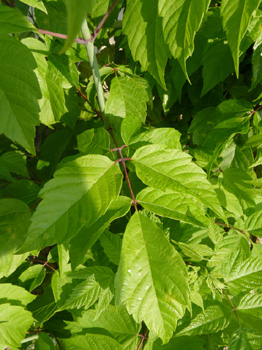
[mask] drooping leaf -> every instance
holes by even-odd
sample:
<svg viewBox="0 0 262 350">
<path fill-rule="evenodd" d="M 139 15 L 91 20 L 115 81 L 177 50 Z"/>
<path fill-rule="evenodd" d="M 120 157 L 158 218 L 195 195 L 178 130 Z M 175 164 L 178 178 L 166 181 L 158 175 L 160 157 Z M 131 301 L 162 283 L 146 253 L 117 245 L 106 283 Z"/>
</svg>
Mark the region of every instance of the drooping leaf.
<svg viewBox="0 0 262 350">
<path fill-rule="evenodd" d="M 164 78 L 165 68 L 169 54 L 169 52 L 164 39 L 162 28 L 162 19 L 158 14 L 158 0 L 147 0 L 143 1 L 139 0 L 128 0 L 126 6 L 123 23 L 123 31 L 128 37 L 129 46 L 131 50 L 134 60 L 139 60 L 144 70 L 148 70 L 163 88 L 165 89 L 165 82 Z"/>
<path fill-rule="evenodd" d="M 62 50 L 63 53 L 69 48 L 76 38 L 81 28 L 81 26 L 86 17 L 87 13 L 91 13 L 94 1 L 95 0 L 79 0 L 76 7 L 76 4 L 69 0 L 65 0 L 65 2 L 67 10 L 67 28 L 68 26 L 67 34 L 68 36 L 64 46 Z"/>
<path fill-rule="evenodd" d="M 32 54 L 27 48 L 14 38 L 8 35 L 0 34 L 0 39 L 2 48 L 0 54 L 0 64 L 1 68 L 0 77 L 0 132 L 3 133 L 13 141 L 17 142 L 31 153 L 35 154 L 34 146 L 35 126 L 39 124 L 39 108 L 37 99 L 41 98 L 41 94 L 36 76 L 34 72 L 36 64 Z"/>
<path fill-rule="evenodd" d="M 141 122 L 145 121 L 146 113 L 147 108 L 146 103 L 148 100 L 148 95 L 146 91 L 141 84 L 139 84 L 137 80 L 127 77 L 116 77 L 111 81 L 110 93 L 106 104 L 106 108 L 105 112 L 110 115 L 117 117 L 124 118 L 129 115 L 134 115 L 140 118 Z"/>
<path fill-rule="evenodd" d="M 26 270 L 20 275 L 18 280 L 20 285 L 30 292 L 31 292 L 38 286 L 42 283 L 44 279 L 46 274 L 45 272 L 45 268 L 41 265 L 35 265 L 30 267 Z"/>
<path fill-rule="evenodd" d="M 211 185 L 206 178 L 206 175 L 200 167 L 193 163 L 190 156 L 182 151 L 169 149 L 161 145 L 148 145 L 138 149 L 132 158 L 134 164 L 136 168 L 136 172 L 139 178 L 147 185 L 162 191 L 170 190 L 172 191 L 194 199 L 215 211 L 218 215 L 223 217 L 223 214 L 217 199 Z"/>
<path fill-rule="evenodd" d="M 208 8 L 210 0 L 205 0 L 201 1 L 195 0 L 183 0 L 179 1 L 165 0 L 159 0 L 159 13 L 163 20 L 163 25 L 164 37 L 174 58 L 178 59 L 182 69 L 187 77 L 186 62 L 187 58 L 192 55 L 194 48 L 194 41 L 195 35 L 199 28 L 203 19 L 204 15 Z"/>
<path fill-rule="evenodd" d="M 246 32 L 248 25 L 253 14 L 260 4 L 261 0 L 245 0 L 241 1 L 235 0 L 223 0 L 221 4 L 221 14 L 223 21 L 223 27 L 226 32 L 229 43 L 232 52 L 236 73 L 238 77 L 239 74 L 239 51 L 240 44 Z"/>
<path fill-rule="evenodd" d="M 120 189 L 122 178 L 122 174 L 117 166 L 106 157 L 98 155 L 86 155 L 67 163 L 54 174 L 54 178 L 47 182 L 39 195 L 43 198 L 32 218 L 32 223 L 29 230 L 26 241 L 20 251 L 31 251 L 38 248 L 42 248 L 55 243 L 63 243 L 63 241 L 68 240 L 80 230 L 83 226 L 89 226 L 105 213 L 111 202 L 117 198 Z"/>
<path fill-rule="evenodd" d="M 257 85 L 257 84 L 261 82 L 262 78 L 261 56 L 262 52 L 262 44 L 260 44 L 260 45 L 256 47 L 253 53 L 252 58 L 252 83 L 251 88 L 255 88 Z"/>
<path fill-rule="evenodd" d="M 38 334 L 38 338 L 36 342 L 35 343 L 35 350 L 55 350 L 55 346 L 51 338 L 50 338 L 48 334 L 41 332 Z"/>
<path fill-rule="evenodd" d="M 124 236 L 122 247 L 120 263 L 115 282 L 116 292 L 116 299 L 118 304 L 126 304 L 128 312 L 132 314 L 135 320 L 138 322 L 144 321 L 149 329 L 167 343 L 176 327 L 177 320 L 183 317 L 186 307 L 189 306 L 188 286 L 185 278 L 186 274 L 185 266 L 180 256 L 170 244 L 161 229 L 147 217 L 140 213 L 135 213 L 132 217 L 127 226 Z"/>
</svg>

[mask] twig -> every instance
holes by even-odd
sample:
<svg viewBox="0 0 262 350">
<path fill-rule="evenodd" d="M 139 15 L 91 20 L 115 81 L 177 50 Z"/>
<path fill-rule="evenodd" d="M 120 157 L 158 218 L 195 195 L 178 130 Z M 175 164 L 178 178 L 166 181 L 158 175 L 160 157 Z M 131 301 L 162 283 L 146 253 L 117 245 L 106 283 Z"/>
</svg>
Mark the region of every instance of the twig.
<svg viewBox="0 0 262 350">
<path fill-rule="evenodd" d="M 92 109 L 92 106 L 88 99 L 87 98 L 84 94 L 79 88 L 75 87 L 76 89 L 85 100 L 89 105 Z M 101 120 L 103 121 L 103 117 L 99 111 L 95 108 L 94 107 L 94 111 Z"/>
<path fill-rule="evenodd" d="M 76 38 L 75 41 L 76 42 L 80 44 L 86 45 L 90 42 L 93 42 L 102 28 L 107 19 L 115 7 L 117 3 L 120 0 L 115 0 L 114 2 L 108 10 L 101 21 L 100 22 L 95 30 L 91 35 L 89 39 L 86 39 Z M 68 37 L 67 35 L 49 31 L 41 29 L 38 29 L 39 32 L 43 34 L 49 35 L 63 39 L 67 39 Z M 1 0 L 6 3 L 7 3 L 8 6 L 12 6 L 5 1 L 7 0 Z"/>
<path fill-rule="evenodd" d="M 143 335 L 142 335 L 139 334 L 140 338 L 141 336 L 141 340 L 138 346 L 137 350 L 140 350 L 142 347 L 143 343 L 146 338 L 147 341 L 148 338 L 146 336 L 148 331 L 147 329 Z"/>
<path fill-rule="evenodd" d="M 216 222 L 214 219 L 214 223 L 220 226 L 222 226 L 226 228 L 230 228 L 235 230 L 243 234 L 248 240 L 251 247 L 253 246 L 253 243 L 244 230 L 242 230 L 231 225 L 225 225 L 227 224 Z"/>
</svg>

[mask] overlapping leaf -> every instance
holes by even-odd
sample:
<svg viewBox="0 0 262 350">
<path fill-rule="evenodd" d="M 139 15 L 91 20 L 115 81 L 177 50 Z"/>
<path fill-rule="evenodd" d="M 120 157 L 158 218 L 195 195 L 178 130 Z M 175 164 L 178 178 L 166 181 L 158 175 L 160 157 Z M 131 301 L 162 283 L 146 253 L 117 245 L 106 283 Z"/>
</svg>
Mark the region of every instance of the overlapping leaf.
<svg viewBox="0 0 262 350">
<path fill-rule="evenodd" d="M 138 177 L 147 185 L 158 190 L 164 191 L 168 190 L 190 198 L 194 201 L 199 202 L 210 208 L 223 217 L 223 213 L 211 184 L 209 183 L 203 170 L 193 163 L 191 157 L 187 154 L 179 150 L 173 150 L 161 145 L 148 145 L 138 149 L 132 158 L 135 166 Z"/>
<path fill-rule="evenodd" d="M 77 335 L 67 339 L 64 339 L 63 342 L 68 350 L 79 350 L 94 349 L 115 350 L 123 350 L 123 347 L 115 340 L 109 336 L 107 335 L 100 334 L 96 334 L 88 333 L 90 334 L 82 335 Z"/>
<path fill-rule="evenodd" d="M 79 231 L 82 227 L 90 225 L 105 213 L 111 202 L 117 198 L 120 188 L 122 180 L 122 174 L 117 165 L 116 165 L 106 157 L 98 155 L 86 155 L 67 163 L 54 174 L 54 178 L 45 185 L 40 194 L 43 199 L 33 216 L 32 221 L 25 244 L 20 251 L 29 251 L 57 243 L 61 243 L 69 239 Z"/>
<path fill-rule="evenodd" d="M 144 321 L 149 329 L 154 333 L 160 337 L 165 343 L 171 338 L 172 334 L 176 327 L 177 320 L 183 317 L 186 307 L 189 306 L 188 286 L 185 278 L 186 274 L 185 266 L 180 256 L 170 244 L 165 236 L 163 231 L 152 221 L 147 217 L 140 213 L 135 213 L 129 222 L 124 235 L 119 268 L 116 277 L 116 299 L 119 304 L 125 303 L 128 311 L 133 315 L 134 319 L 138 322 Z"/>
</svg>

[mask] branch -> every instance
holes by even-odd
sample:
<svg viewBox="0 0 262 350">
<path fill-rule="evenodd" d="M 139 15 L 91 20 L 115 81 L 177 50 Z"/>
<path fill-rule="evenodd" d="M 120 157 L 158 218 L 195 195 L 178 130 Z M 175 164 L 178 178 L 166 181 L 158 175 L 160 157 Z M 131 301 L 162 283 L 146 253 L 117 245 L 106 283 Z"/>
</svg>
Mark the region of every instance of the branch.
<svg viewBox="0 0 262 350">
<path fill-rule="evenodd" d="M 242 230 L 231 225 L 227 225 L 223 223 L 219 223 L 215 221 L 215 220 L 214 218 L 214 223 L 220 226 L 224 226 L 222 227 L 233 229 L 243 234 L 248 240 L 251 248 L 253 245 L 253 243 L 244 230 Z"/>
<path fill-rule="evenodd" d="M 137 350 L 140 350 L 142 347 L 143 343 L 146 338 L 147 341 L 148 338 L 146 336 L 148 331 L 147 329 L 143 335 L 142 335 L 139 334 L 140 338 L 141 336 L 141 340 L 138 346 Z"/>
</svg>

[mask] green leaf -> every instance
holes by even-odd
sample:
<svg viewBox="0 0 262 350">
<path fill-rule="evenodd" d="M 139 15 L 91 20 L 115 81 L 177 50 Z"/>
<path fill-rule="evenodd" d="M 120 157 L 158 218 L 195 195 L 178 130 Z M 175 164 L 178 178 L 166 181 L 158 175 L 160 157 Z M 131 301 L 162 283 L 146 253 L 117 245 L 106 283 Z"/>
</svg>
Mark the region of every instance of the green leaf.
<svg viewBox="0 0 262 350">
<path fill-rule="evenodd" d="M 12 265 L 16 266 L 16 261 L 19 265 L 25 257 L 21 256 L 14 259 L 13 255 L 21 246 L 26 238 L 28 228 L 30 223 L 29 219 L 30 219 L 29 209 L 27 205 L 23 202 L 19 200 L 15 199 L 0 199 L 0 274 L 6 276 L 12 271 Z"/>
<path fill-rule="evenodd" d="M 181 337 L 175 337 L 170 340 L 168 344 L 162 345 L 162 343 L 160 339 L 155 340 L 155 341 L 150 339 L 150 337 L 144 349 L 147 350 L 162 350 L 160 349 L 167 350 L 173 350 L 177 349 L 186 350 L 192 349 L 197 350 L 204 350 L 203 344 L 204 344 L 203 340 L 198 337 L 189 336 Z"/>
<path fill-rule="evenodd" d="M 42 283 L 45 277 L 46 273 L 44 266 L 40 265 L 35 265 L 30 267 L 26 270 L 20 275 L 18 280 L 20 285 L 22 286 L 30 292 L 31 292 L 38 286 Z"/>
<path fill-rule="evenodd" d="M 232 314 L 231 310 L 226 308 L 222 304 L 217 302 L 217 303 L 213 305 L 209 305 L 205 310 L 200 312 L 197 316 L 192 319 L 189 325 L 177 334 L 177 336 L 185 336 L 183 335 L 190 336 L 195 335 L 210 334 L 218 332 L 224 329 L 229 325 Z"/>
<path fill-rule="evenodd" d="M 72 269 L 74 269 L 80 264 L 84 262 L 84 259 L 87 252 L 98 239 L 103 232 L 108 226 L 111 222 L 120 217 L 124 216 L 130 209 L 131 203 L 131 199 L 123 196 L 119 196 L 116 200 L 112 202 L 105 214 L 100 217 L 97 221 L 93 222 L 90 226 L 82 228 L 72 239 L 70 243 L 70 260 L 72 265 Z"/>
<path fill-rule="evenodd" d="M 165 89 L 165 79 L 164 81 L 165 68 L 169 54 L 163 35 L 162 26 L 162 19 L 158 14 L 158 0 L 128 0 L 126 6 L 126 10 L 124 14 L 123 25 L 123 31 L 128 37 L 129 46 L 133 57 L 135 61 L 139 61 L 144 70 L 148 70 L 161 86 Z"/>
<path fill-rule="evenodd" d="M 42 0 L 21 0 L 21 1 L 29 6 L 31 6 L 40 10 L 46 13 L 47 13 L 46 7 L 45 6 Z"/>
<path fill-rule="evenodd" d="M 30 251 L 48 246 L 57 243 L 62 243 L 78 233 L 81 228 L 85 226 L 89 226 L 105 213 L 112 201 L 117 198 L 121 186 L 122 178 L 122 174 L 118 167 L 106 157 L 99 155 L 86 155 L 67 163 L 61 168 L 55 172 L 54 178 L 47 182 L 39 195 L 43 198 L 32 218 L 32 223 L 29 230 L 25 244 L 20 251 Z"/>
<path fill-rule="evenodd" d="M 243 297 L 241 299 L 236 309 L 246 313 L 252 314 L 251 315 L 260 319 L 262 318 L 262 295 L 258 293 L 253 293 L 251 294 L 247 294 Z"/>
<path fill-rule="evenodd" d="M 31 302 L 35 299 L 35 296 L 26 291 L 24 288 L 14 285 L 7 283 L 1 283 L 0 294 L 0 303 L 7 302 L 8 304 L 21 306 L 25 306 Z"/>
<path fill-rule="evenodd" d="M 233 334 L 229 345 L 229 350 L 260 350 L 262 345 L 262 337 L 261 333 L 259 333 L 251 329 L 244 328 L 240 328 Z"/>
<path fill-rule="evenodd" d="M 262 0 L 245 0 L 241 1 L 235 0 L 223 0 L 221 4 L 221 14 L 223 21 L 223 27 L 226 32 L 228 40 L 232 52 L 237 78 L 239 75 L 239 66 L 240 44 L 247 30 L 251 17 L 258 7 L 261 1 Z"/>
<path fill-rule="evenodd" d="M 109 153 L 110 145 L 110 136 L 108 132 L 103 128 L 102 127 L 100 128 L 87 130 L 77 136 L 77 139 L 78 149 L 80 152 L 88 154 L 88 153 L 93 154 L 105 154 Z"/>
<path fill-rule="evenodd" d="M 255 208 L 254 212 L 245 220 L 245 229 L 251 233 L 253 235 L 255 235 L 261 237 L 262 235 L 262 210 L 259 210 L 259 208 Z"/>
<path fill-rule="evenodd" d="M 37 99 L 41 98 L 41 94 L 36 76 L 33 70 L 36 68 L 36 63 L 30 51 L 18 41 L 9 35 L 0 34 L 0 40 L 3 48 L 0 53 L 0 64 L 1 68 L 0 77 L 0 133 L 3 133 L 13 141 L 17 142 L 27 150 L 34 154 L 35 153 L 34 146 L 35 126 L 39 124 L 39 108 Z"/>
<path fill-rule="evenodd" d="M 105 335 L 99 334 L 93 334 L 89 333 L 91 334 L 81 335 L 77 335 L 67 339 L 64 339 L 63 342 L 66 346 L 66 349 L 71 350 L 79 350 L 94 349 L 115 350 L 123 350 L 123 348 L 117 341 L 110 337 Z"/>
<path fill-rule="evenodd" d="M 38 334 L 38 339 L 35 343 L 35 350 L 55 350 L 55 346 L 53 342 L 49 336 L 48 334 L 39 332 L 41 333 Z"/>
<path fill-rule="evenodd" d="M 38 40 L 30 38 L 27 38 L 22 41 L 32 52 L 37 63 L 38 69 L 37 67 L 36 73 L 42 93 L 42 97 L 39 101 L 40 111 L 40 122 L 46 125 L 50 126 L 60 120 L 61 116 L 67 112 L 65 104 L 65 99 L 64 94 L 63 85 L 65 78 L 63 75 L 52 62 L 52 56 L 48 57 L 48 60 L 45 59 L 48 54 L 47 47 L 43 43 Z M 59 68 L 63 67 L 62 60 Z M 70 75 L 69 73 L 66 75 Z"/>
<path fill-rule="evenodd" d="M 161 338 L 164 342 L 168 342 L 171 337 L 176 325 L 177 320 L 183 317 L 186 307 L 189 306 L 189 292 L 187 283 L 185 278 L 186 274 L 186 269 L 181 257 L 170 244 L 161 229 L 147 217 L 140 213 L 135 213 L 132 217 L 127 226 L 124 236 L 119 267 L 116 277 L 115 285 L 116 289 L 116 300 L 118 304 L 126 303 L 127 311 L 133 315 L 134 319 L 138 322 L 144 321 L 149 329 Z M 176 265 L 176 269 L 172 268 Z"/>
<path fill-rule="evenodd" d="M 252 57 L 252 82 L 251 89 L 253 89 L 261 82 L 262 78 L 262 67 L 261 62 L 262 48 L 262 44 L 261 44 L 255 48 Z M 255 135 L 258 136 L 262 136 L 260 135 Z"/>
<path fill-rule="evenodd" d="M 12 8 L 8 6 L 1 6 L 0 9 L 0 31 L 1 35 L 3 33 L 7 34 L 12 33 L 20 33 L 28 31 L 36 31 L 37 33 L 37 30 L 32 24 L 27 17 L 22 14 L 17 8 Z"/>
<path fill-rule="evenodd" d="M 65 2 L 67 10 L 67 34 L 68 36 L 61 53 L 64 53 L 72 44 L 76 38 L 79 32 L 80 32 L 81 26 L 86 17 L 87 13 L 91 13 L 94 1 L 95 0 L 78 0 L 78 1 L 77 5 L 70 0 L 65 0 Z"/>
<path fill-rule="evenodd" d="M 14 151 L 10 151 L 5 153 L 0 156 L 0 167 L 2 168 L 6 168 L 8 172 L 13 173 L 19 175 L 25 176 L 25 177 L 29 176 L 27 171 L 25 159 L 20 153 Z"/>
<path fill-rule="evenodd" d="M 181 67 L 188 79 L 186 68 L 186 59 L 191 56 L 194 50 L 194 41 L 195 35 L 201 25 L 204 15 L 208 8 L 210 0 L 204 0 L 200 1 L 196 0 L 183 0 L 179 1 L 167 0 L 159 0 L 159 13 L 162 18 L 163 16 L 163 25 L 164 37 L 174 58 L 178 59 Z"/>
<path fill-rule="evenodd" d="M 109 268 L 96 266 L 83 269 L 73 273 L 64 274 L 60 276 L 56 271 L 52 278 L 52 286 L 55 298 L 60 311 L 68 309 L 79 309 L 84 306 L 86 310 L 96 302 L 107 288 L 112 286 L 114 275 L 112 271 Z"/>
<path fill-rule="evenodd" d="M 101 236 L 100 238 L 100 242 L 103 248 L 105 253 L 108 257 L 110 261 L 116 265 L 120 264 L 119 263 L 121 251 L 122 241 L 120 235 L 114 234 L 106 230 Z"/>
<path fill-rule="evenodd" d="M 225 282 L 229 289 L 232 294 L 236 295 L 242 292 L 246 291 L 255 290 L 261 287 L 262 275 L 262 263 L 259 257 L 251 257 L 243 261 L 238 260 L 233 269 L 232 269 L 230 274 L 224 275 Z"/>
<path fill-rule="evenodd" d="M 202 227 L 207 227 L 208 223 L 208 219 L 205 215 L 205 210 L 201 203 L 197 203 L 191 198 L 176 192 L 169 190 L 163 191 L 148 187 L 139 192 L 136 198 L 140 205 L 146 209 L 153 212 L 158 215 L 159 215 L 184 222 L 189 223 L 195 226 Z"/>
<path fill-rule="evenodd" d="M 78 332 L 83 329 L 88 330 L 88 328 L 100 328 L 110 332 L 115 339 L 121 344 L 122 344 L 123 348 L 128 350 L 137 348 L 138 339 L 137 335 L 141 327 L 141 325 L 135 322 L 131 315 L 130 316 L 124 306 L 117 306 L 109 305 L 100 315 L 97 319 L 96 310 L 89 310 L 82 312 L 81 316 L 76 318 L 74 322 L 68 322 L 69 329 L 71 330 L 75 329 Z"/>
<path fill-rule="evenodd" d="M 25 310 L 20 306 L 16 306 L 6 303 L 1 305 L 0 306 L 0 317 L 1 321 L 0 326 L 0 347 L 3 349 L 11 347 L 21 347 L 21 342 L 24 338 L 29 327 L 33 324 L 34 320 L 30 312 Z"/>
<path fill-rule="evenodd" d="M 234 65 L 231 54 L 230 50 L 229 45 L 222 40 L 217 40 L 219 41 L 214 41 L 208 44 L 205 49 L 203 53 L 202 64 L 203 62 L 203 69 L 202 74 L 204 82 L 203 88 L 201 94 L 203 96 L 219 83 L 223 81 L 230 73 L 234 72 Z"/>
<path fill-rule="evenodd" d="M 127 77 L 114 77 L 111 83 L 110 92 L 109 96 L 107 100 L 105 112 L 115 118 L 116 117 L 124 118 L 129 115 L 134 115 L 140 118 L 141 121 L 144 122 L 146 117 L 146 113 L 147 107 L 146 103 L 148 100 L 148 95 L 146 91 L 142 85 L 135 79 Z"/>
<path fill-rule="evenodd" d="M 206 178 L 206 174 L 202 169 L 192 162 L 191 156 L 179 150 L 173 150 L 161 145 L 149 145 L 140 148 L 136 151 L 132 159 L 135 166 L 138 177 L 147 185 L 162 191 L 170 190 L 184 196 L 201 203 L 210 208 L 220 216 L 224 216 L 213 189 L 211 185 Z"/>
</svg>

